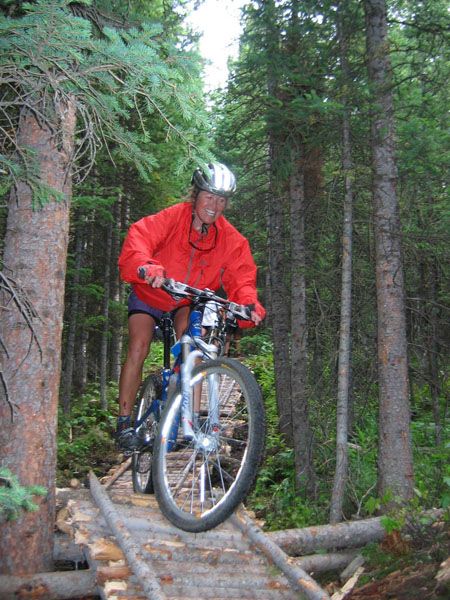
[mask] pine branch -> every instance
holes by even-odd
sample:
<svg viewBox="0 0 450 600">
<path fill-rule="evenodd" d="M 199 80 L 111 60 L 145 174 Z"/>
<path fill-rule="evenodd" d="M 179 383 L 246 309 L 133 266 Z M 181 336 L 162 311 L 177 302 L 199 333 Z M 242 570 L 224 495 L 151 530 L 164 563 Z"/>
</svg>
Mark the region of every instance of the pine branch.
<svg viewBox="0 0 450 600">
<path fill-rule="evenodd" d="M 26 353 L 21 363 L 16 367 L 17 372 L 30 353 L 33 342 L 37 345 L 40 357 L 42 360 L 42 350 L 39 339 L 33 324 L 33 319 L 39 319 L 39 316 L 35 310 L 24 289 L 19 286 L 13 279 L 7 276 L 0 270 L 0 290 L 4 291 L 9 298 L 5 306 L 0 307 L 2 311 L 9 310 L 8 305 L 13 302 L 31 332 L 30 342 Z M 11 415 L 11 423 L 14 419 L 14 415 L 17 410 L 17 405 L 10 400 L 9 396 L 7 383 L 1 370 L 0 371 L 0 381 L 3 388 L 4 397 L 10 409 Z M 0 335 L 0 344 L 8 359 L 8 353 L 7 346 Z"/>
<path fill-rule="evenodd" d="M 8 520 L 14 520 L 18 518 L 22 510 L 29 511 L 37 511 L 39 507 L 32 501 L 32 496 L 36 495 L 43 496 L 47 495 L 47 489 L 39 485 L 25 487 L 20 484 L 16 476 L 12 474 L 10 470 L 4 467 L 0 467 L 0 518 L 4 517 Z"/>
</svg>

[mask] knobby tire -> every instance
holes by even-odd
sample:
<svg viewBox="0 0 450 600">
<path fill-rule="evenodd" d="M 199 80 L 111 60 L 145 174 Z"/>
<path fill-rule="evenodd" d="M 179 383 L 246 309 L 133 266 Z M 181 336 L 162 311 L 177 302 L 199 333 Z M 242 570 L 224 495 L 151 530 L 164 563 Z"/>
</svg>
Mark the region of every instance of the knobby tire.
<svg viewBox="0 0 450 600">
<path fill-rule="evenodd" d="M 133 489 L 135 493 L 150 494 L 154 493 L 152 473 L 152 444 L 148 444 L 141 448 L 133 451 L 131 465 Z M 151 374 L 145 379 L 138 393 L 138 400 L 135 411 L 135 421 L 142 417 L 155 399 L 161 396 L 161 381 L 158 375 Z M 143 437 L 146 436 L 155 439 L 159 416 L 152 412 L 143 424 L 139 434 Z"/>
<path fill-rule="evenodd" d="M 183 439 L 182 427 L 177 427 L 176 423 L 179 418 L 182 399 L 180 390 L 175 391 L 163 413 L 157 438 L 155 442 L 153 462 L 153 479 L 156 498 L 163 514 L 177 527 L 186 531 L 197 532 L 209 530 L 227 519 L 245 498 L 254 482 L 264 452 L 265 428 L 264 408 L 260 389 L 250 370 L 234 359 L 220 358 L 202 363 L 193 369 L 190 388 L 201 383 L 202 393 L 199 422 L 197 426 L 200 441 L 187 441 Z M 219 407 L 214 408 L 214 395 L 219 396 Z M 174 435 L 173 430 L 178 430 L 177 440 Z"/>
</svg>

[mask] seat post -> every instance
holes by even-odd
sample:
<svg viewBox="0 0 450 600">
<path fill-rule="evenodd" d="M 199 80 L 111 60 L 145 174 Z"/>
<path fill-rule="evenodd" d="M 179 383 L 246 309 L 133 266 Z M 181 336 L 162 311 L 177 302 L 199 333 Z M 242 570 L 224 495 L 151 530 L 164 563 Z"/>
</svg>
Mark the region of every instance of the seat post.
<svg viewBox="0 0 450 600">
<path fill-rule="evenodd" d="M 170 369 L 170 352 L 173 323 L 170 313 L 163 313 L 161 320 L 161 326 L 163 337 L 163 365 L 165 369 Z"/>
</svg>

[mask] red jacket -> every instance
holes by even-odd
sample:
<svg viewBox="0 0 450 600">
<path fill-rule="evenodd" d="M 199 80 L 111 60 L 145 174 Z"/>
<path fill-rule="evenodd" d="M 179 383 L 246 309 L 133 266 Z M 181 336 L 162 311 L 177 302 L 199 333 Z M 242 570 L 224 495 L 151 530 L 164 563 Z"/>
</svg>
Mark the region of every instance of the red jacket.
<svg viewBox="0 0 450 600">
<path fill-rule="evenodd" d="M 189 201 L 168 207 L 156 214 L 145 217 L 131 226 L 123 245 L 119 260 L 120 276 L 132 285 L 138 298 L 156 308 L 166 311 L 171 310 L 187 301 L 177 301 L 164 291 L 158 288 L 153 288 L 138 278 L 137 268 L 147 263 L 162 265 L 165 270 L 166 276 L 199 288 L 208 288 L 216 291 L 222 286 L 230 300 L 242 304 L 255 304 L 256 310 L 261 317 L 265 317 L 265 310 L 257 300 L 256 281 L 256 266 L 252 257 L 248 241 L 221 215 L 209 228 L 206 236 L 200 241 L 201 234 L 191 227 L 192 221 L 192 205 Z"/>
</svg>

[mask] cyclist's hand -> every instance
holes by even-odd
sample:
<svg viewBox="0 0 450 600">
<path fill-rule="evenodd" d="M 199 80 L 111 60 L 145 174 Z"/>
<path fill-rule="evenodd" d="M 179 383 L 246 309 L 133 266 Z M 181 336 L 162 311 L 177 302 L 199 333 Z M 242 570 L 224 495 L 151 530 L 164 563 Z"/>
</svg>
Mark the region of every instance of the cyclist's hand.
<svg viewBox="0 0 450 600">
<path fill-rule="evenodd" d="M 140 266 L 137 270 L 139 278 L 144 280 L 150 285 L 155 288 L 161 287 L 165 280 L 165 272 L 163 266 L 159 264 L 147 264 Z"/>
<path fill-rule="evenodd" d="M 257 326 L 262 322 L 263 318 L 255 311 L 251 311 L 251 318 L 253 322 Z"/>
<path fill-rule="evenodd" d="M 265 310 L 262 305 L 258 302 L 256 302 L 256 304 L 247 305 L 247 307 L 250 311 L 250 313 L 251 321 L 257 326 L 262 322 L 264 318 L 266 313 Z"/>
</svg>

